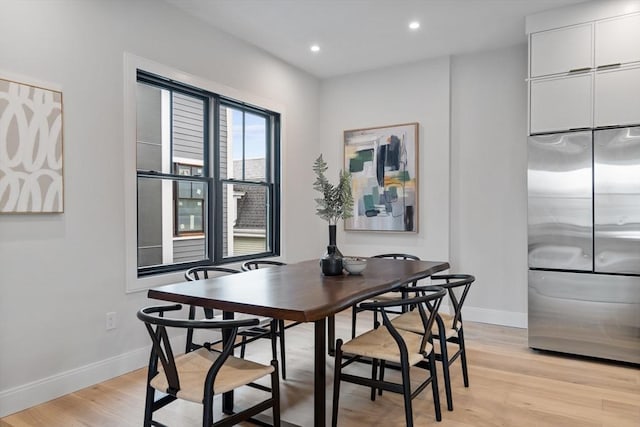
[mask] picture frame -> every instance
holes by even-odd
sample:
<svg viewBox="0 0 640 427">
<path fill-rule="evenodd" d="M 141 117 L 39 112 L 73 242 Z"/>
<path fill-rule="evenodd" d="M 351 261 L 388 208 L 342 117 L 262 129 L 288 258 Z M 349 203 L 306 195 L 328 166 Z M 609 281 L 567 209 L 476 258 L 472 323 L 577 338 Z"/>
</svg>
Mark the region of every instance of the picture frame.
<svg viewBox="0 0 640 427">
<path fill-rule="evenodd" d="M 7 79 L 0 76 L 0 213 L 63 213 L 63 119 L 62 92 L 55 90 Z"/>
<path fill-rule="evenodd" d="M 344 167 L 351 175 L 351 188 L 354 201 L 352 217 L 345 220 L 345 231 L 361 231 L 417 233 L 419 212 L 418 194 L 419 162 L 419 122 L 349 130 L 344 130 Z"/>
</svg>

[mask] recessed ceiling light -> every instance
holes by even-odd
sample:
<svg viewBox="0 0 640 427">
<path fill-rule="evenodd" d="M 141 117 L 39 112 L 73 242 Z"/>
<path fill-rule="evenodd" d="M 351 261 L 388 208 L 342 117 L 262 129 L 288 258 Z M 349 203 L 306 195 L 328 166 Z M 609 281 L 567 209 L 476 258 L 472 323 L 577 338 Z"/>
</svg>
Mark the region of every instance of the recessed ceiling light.
<svg viewBox="0 0 640 427">
<path fill-rule="evenodd" d="M 415 30 L 419 28 L 420 28 L 420 23 L 418 21 L 414 21 L 409 23 L 409 27 L 411 30 Z"/>
<path fill-rule="evenodd" d="M 320 49 L 319 45 L 315 44 L 310 47 L 310 49 L 311 51 L 315 53 L 315 52 L 319 52 L 320 50 Z"/>
</svg>

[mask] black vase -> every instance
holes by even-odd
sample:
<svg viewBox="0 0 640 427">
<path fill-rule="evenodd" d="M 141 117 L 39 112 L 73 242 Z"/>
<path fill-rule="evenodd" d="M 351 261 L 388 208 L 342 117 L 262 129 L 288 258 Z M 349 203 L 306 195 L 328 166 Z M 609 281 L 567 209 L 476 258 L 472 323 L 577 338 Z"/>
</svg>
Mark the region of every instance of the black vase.
<svg viewBox="0 0 640 427">
<path fill-rule="evenodd" d="M 327 248 L 327 252 L 322 258 L 320 263 L 322 272 L 325 276 L 332 276 L 341 275 L 343 270 L 343 260 L 342 256 L 337 254 L 337 247 L 334 245 L 329 245 Z"/>
<path fill-rule="evenodd" d="M 336 245 L 336 226 L 334 223 L 333 225 L 329 225 L 329 246 L 331 246 L 335 247 L 335 251 L 338 256 L 342 258 L 344 256 L 343 255 Z M 328 254 L 328 250 L 325 254 L 326 255 Z"/>
</svg>

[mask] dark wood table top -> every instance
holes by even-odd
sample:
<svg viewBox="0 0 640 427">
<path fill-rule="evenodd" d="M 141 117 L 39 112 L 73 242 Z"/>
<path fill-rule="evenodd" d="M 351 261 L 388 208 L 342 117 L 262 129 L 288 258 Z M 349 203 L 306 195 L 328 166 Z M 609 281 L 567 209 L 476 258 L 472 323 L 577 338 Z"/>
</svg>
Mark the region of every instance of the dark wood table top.
<svg viewBox="0 0 640 427">
<path fill-rule="evenodd" d="M 232 274 L 191 282 L 184 282 L 152 288 L 147 292 L 150 298 L 235 312 L 239 312 L 281 319 L 308 322 L 319 320 L 343 310 L 358 302 L 391 290 L 405 282 L 426 277 L 449 268 L 448 262 L 415 261 L 369 258 L 366 269 L 361 275 L 323 276 L 317 259 L 278 267 L 257 269 L 239 274 Z"/>
</svg>

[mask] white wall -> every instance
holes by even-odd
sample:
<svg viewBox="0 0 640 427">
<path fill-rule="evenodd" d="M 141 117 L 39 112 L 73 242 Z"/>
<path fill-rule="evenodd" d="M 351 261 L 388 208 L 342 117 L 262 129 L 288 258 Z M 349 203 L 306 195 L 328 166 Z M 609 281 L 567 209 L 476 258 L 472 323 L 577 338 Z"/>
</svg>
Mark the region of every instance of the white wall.
<svg viewBox="0 0 640 427">
<path fill-rule="evenodd" d="M 123 139 L 123 52 L 127 52 L 262 98 L 270 99 L 284 107 L 283 156 L 285 164 L 283 182 L 284 259 L 294 261 L 317 256 L 322 246 L 314 247 L 297 236 L 305 235 L 315 208 L 309 190 L 313 181 L 311 166 L 318 143 L 319 81 L 231 37 L 214 30 L 160 1 L 37 1 L 3 0 L 0 10 L 0 74 L 19 75 L 62 86 L 64 109 L 65 214 L 54 215 L 3 215 L 0 219 L 0 416 L 127 371 L 146 363 L 148 338 L 134 312 L 149 302 L 144 292 L 125 294 Z M 117 312 L 117 329 L 105 332 L 105 313 Z"/>
<path fill-rule="evenodd" d="M 478 277 L 465 308 L 465 319 L 521 327 L 526 327 L 526 83 L 526 45 L 497 50 L 439 59 L 324 80 L 321 92 L 321 149 L 336 175 L 343 162 L 343 130 L 418 121 L 420 125 L 420 221 L 419 234 L 338 232 L 338 245 L 344 254 L 370 255 L 388 251 L 413 253 L 424 259 L 450 260 L 453 272 L 468 272 Z"/>
<path fill-rule="evenodd" d="M 521 326 L 526 319 L 526 48 L 522 46 L 495 51 L 427 61 L 327 80 L 320 85 L 317 80 L 229 36 L 209 28 L 162 2 L 63 1 L 31 2 L 3 0 L 0 16 L 0 69 L 62 86 L 64 101 L 65 214 L 0 216 L 0 416 L 145 364 L 147 337 L 133 313 L 148 302 L 145 293 L 125 294 L 123 140 L 123 55 L 125 51 L 283 105 L 286 111 L 283 133 L 284 257 L 289 262 L 321 256 L 327 237 L 326 223 L 314 215 L 311 165 L 319 153 L 324 153 L 334 178 L 342 165 L 343 130 L 416 121 L 420 123 L 420 213 L 418 234 L 347 233 L 339 227 L 338 244 L 344 253 L 368 255 L 388 250 L 415 253 L 425 259 L 449 259 L 454 270 L 474 273 L 479 279 L 467 305 L 466 318 Z M 105 312 L 118 312 L 118 329 L 105 332 Z"/>
<path fill-rule="evenodd" d="M 454 270 L 476 274 L 477 281 L 466 304 L 465 319 L 526 327 L 527 254 L 526 121 L 526 85 L 527 49 L 524 45 L 499 50 L 453 57 L 451 68 L 451 104 L 452 108 L 451 155 L 451 264 Z"/>
<path fill-rule="evenodd" d="M 419 122 L 419 204 L 418 233 L 378 233 L 345 231 L 342 222 L 338 228 L 338 245 L 343 254 L 367 256 L 385 252 L 413 253 L 424 259 L 449 260 L 449 57 L 329 79 L 322 82 L 320 144 L 316 155 L 322 152 L 330 167 L 335 181 L 338 170 L 343 168 L 343 130 L 415 122 Z"/>
</svg>

